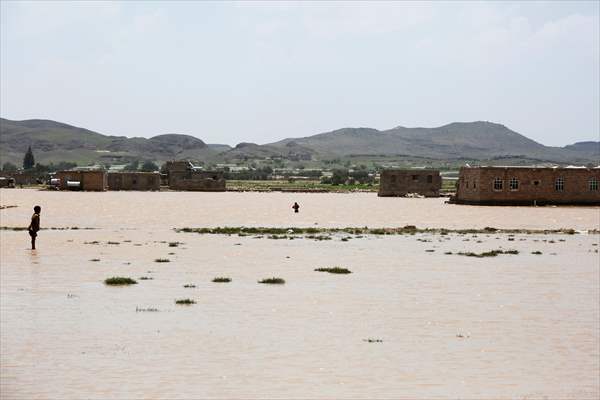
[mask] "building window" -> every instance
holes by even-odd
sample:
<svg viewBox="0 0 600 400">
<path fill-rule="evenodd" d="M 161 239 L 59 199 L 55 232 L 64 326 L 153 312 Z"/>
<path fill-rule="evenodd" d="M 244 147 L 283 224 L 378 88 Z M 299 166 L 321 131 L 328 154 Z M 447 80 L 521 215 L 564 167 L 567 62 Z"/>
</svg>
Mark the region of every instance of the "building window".
<svg viewBox="0 0 600 400">
<path fill-rule="evenodd" d="M 517 178 L 513 177 L 514 178 L 511 178 L 509 183 L 510 189 L 510 190 L 515 191 L 519 189 L 519 181 Z"/>
<path fill-rule="evenodd" d="M 494 179 L 493 186 L 494 190 L 499 191 L 503 190 L 503 180 L 498 177 Z"/>
<path fill-rule="evenodd" d="M 589 179 L 589 190 L 592 191 L 598 191 L 599 186 L 598 179 L 595 177 L 593 177 Z"/>
<path fill-rule="evenodd" d="M 469 189 L 467 188 L 469 188 L 469 184 L 468 180 L 466 181 L 465 182 L 465 188 Z"/>
<path fill-rule="evenodd" d="M 397 183 L 396 182 L 396 175 L 391 175 L 390 178 L 390 182 L 393 184 Z"/>
<path fill-rule="evenodd" d="M 433 177 L 432 175 L 428 175 L 427 178 L 427 183 L 432 183 L 433 181 Z"/>
<path fill-rule="evenodd" d="M 477 181 L 473 181 L 473 189 L 476 189 L 477 185 Z"/>
<path fill-rule="evenodd" d="M 555 190 L 558 191 L 564 191 L 564 178 L 562 177 L 558 177 L 560 178 L 556 178 L 555 183 Z"/>
<path fill-rule="evenodd" d="M 419 180 L 418 177 L 419 179 L 418 175 L 412 175 L 412 179 L 413 181 L 417 181 Z"/>
<path fill-rule="evenodd" d="M 539 180 L 534 180 L 533 182 L 534 186 L 539 186 L 540 182 Z"/>
</svg>

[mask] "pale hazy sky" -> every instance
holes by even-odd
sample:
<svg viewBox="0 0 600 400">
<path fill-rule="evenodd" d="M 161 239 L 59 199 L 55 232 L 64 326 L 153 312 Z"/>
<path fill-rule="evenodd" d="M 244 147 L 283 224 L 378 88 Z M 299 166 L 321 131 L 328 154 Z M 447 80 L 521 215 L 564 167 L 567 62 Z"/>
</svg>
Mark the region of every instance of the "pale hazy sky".
<svg viewBox="0 0 600 400">
<path fill-rule="evenodd" d="M 561 145 L 584 140 L 600 140 L 600 15 L 599 2 L 404 2 L 334 2 L 330 3 L 258 2 L 17 2 L 1 1 L 0 116 L 11 119 L 45 118 L 68 123 L 106 134 L 149 137 L 164 133 L 183 133 L 196 136 L 209 143 L 269 142 L 288 137 L 306 136 L 343 127 L 370 127 L 384 130 L 396 126 L 438 126 L 455 121 L 487 120 L 500 123 L 546 145 Z"/>
</svg>

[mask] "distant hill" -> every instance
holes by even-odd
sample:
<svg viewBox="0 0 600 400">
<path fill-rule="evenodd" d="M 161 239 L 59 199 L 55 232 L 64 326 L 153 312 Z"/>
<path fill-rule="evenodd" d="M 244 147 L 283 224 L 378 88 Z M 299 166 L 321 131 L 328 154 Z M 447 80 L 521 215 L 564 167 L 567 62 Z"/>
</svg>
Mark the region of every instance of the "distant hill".
<svg viewBox="0 0 600 400">
<path fill-rule="evenodd" d="M 564 146 L 565 149 L 578 152 L 584 154 L 588 154 L 592 157 L 598 158 L 598 156 L 600 153 L 600 141 L 587 141 L 583 142 L 578 142 L 571 145 Z"/>
<path fill-rule="evenodd" d="M 435 128 L 413 128 L 399 127 L 382 131 L 370 128 L 346 128 L 303 138 L 291 138 L 269 144 L 270 147 L 282 148 L 291 143 L 311 149 L 317 154 L 333 156 L 364 155 L 407 155 L 438 159 L 450 159 L 467 158 L 483 160 L 511 156 L 521 156 L 542 161 L 567 162 L 581 162 L 600 158 L 600 151 L 592 151 L 586 146 L 583 152 L 579 147 L 557 148 L 545 146 L 509 129 L 503 125 L 489 122 L 478 121 L 465 123 L 453 123 Z"/>
<path fill-rule="evenodd" d="M 302 161 L 361 156 L 393 157 L 402 156 L 438 160 L 497 160 L 511 162 L 522 160 L 526 162 L 587 163 L 600 163 L 600 142 L 581 142 L 561 148 L 544 146 L 500 124 L 482 121 L 470 122 L 457 122 L 434 128 L 409 128 L 400 126 L 382 131 L 370 128 L 345 128 L 300 138 L 289 138 L 270 144 L 241 143 L 234 147 L 220 144 L 207 144 L 195 137 L 181 134 L 164 134 L 150 138 L 110 136 L 55 121 L 43 120 L 14 121 L 0 118 L 0 162 L 10 161 L 20 166 L 27 147 L 31 145 L 37 161 L 43 163 L 63 161 L 72 161 L 81 164 L 100 162 L 115 164 L 128 162 L 134 159 L 160 161 L 185 158 L 210 162 L 232 162 L 270 157 Z"/>
<path fill-rule="evenodd" d="M 211 158 L 230 147 L 222 145 L 207 145 L 201 140 L 193 136 L 177 134 L 168 134 L 155 136 L 149 139 L 137 137 L 129 138 L 122 136 L 109 136 L 66 124 L 48 120 L 36 120 L 14 121 L 0 118 L 0 159 L 2 163 L 8 160 L 20 166 L 25 150 L 31 145 L 37 162 L 45 163 L 61 161 L 73 161 L 83 165 L 94 162 L 125 163 L 135 159 L 161 161 L 179 158 Z"/>
</svg>

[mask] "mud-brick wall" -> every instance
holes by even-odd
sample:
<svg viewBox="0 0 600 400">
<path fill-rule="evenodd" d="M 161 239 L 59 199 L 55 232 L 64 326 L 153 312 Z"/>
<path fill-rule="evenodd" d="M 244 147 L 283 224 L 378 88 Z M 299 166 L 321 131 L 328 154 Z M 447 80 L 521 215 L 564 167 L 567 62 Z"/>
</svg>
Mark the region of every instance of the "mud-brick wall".
<svg viewBox="0 0 600 400">
<path fill-rule="evenodd" d="M 160 191 L 160 174 L 156 172 L 118 172 L 113 173 L 108 173 L 108 190 L 126 190 L 149 191 Z"/>
<path fill-rule="evenodd" d="M 226 182 L 221 172 L 201 171 L 195 171 L 177 172 L 169 171 L 169 188 L 173 190 L 192 191 L 226 191 Z"/>
<path fill-rule="evenodd" d="M 107 189 L 107 173 L 104 171 L 60 171 L 56 173 L 56 178 L 60 179 L 60 190 L 68 190 L 67 181 L 79 181 L 81 185 L 80 189 L 87 191 L 103 191 Z"/>
<path fill-rule="evenodd" d="M 428 197 L 438 197 L 441 186 L 442 180 L 438 170 L 383 170 L 380 176 L 380 184 L 378 196 L 404 196 L 409 193 L 416 193 Z"/>
<path fill-rule="evenodd" d="M 501 205 L 506 204 L 525 205 L 536 204 L 540 205 L 547 204 L 600 204 L 600 189 L 593 189 L 600 184 L 600 168 L 553 168 L 499 167 L 463 167 L 460 171 L 456 199 L 456 203 Z M 557 190 L 557 182 L 560 178 L 563 183 L 562 190 Z M 495 181 L 501 181 L 501 189 L 494 185 Z M 590 183 L 594 180 L 599 183 L 595 185 Z M 511 188 L 511 181 L 516 183 Z"/>
</svg>

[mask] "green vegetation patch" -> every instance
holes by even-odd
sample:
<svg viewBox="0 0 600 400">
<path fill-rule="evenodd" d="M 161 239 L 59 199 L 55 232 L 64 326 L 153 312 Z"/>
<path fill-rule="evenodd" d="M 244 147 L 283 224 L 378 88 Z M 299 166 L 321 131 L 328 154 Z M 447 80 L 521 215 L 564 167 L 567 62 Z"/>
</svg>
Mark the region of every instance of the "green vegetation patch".
<svg viewBox="0 0 600 400">
<path fill-rule="evenodd" d="M 212 282 L 219 283 L 227 283 L 232 281 L 232 279 L 228 277 L 215 277 L 212 281 Z"/>
<path fill-rule="evenodd" d="M 464 256 L 481 258 L 488 257 L 496 257 L 497 255 L 504 254 L 508 254 L 515 255 L 520 253 L 516 250 L 491 250 L 489 251 L 480 253 L 468 252 L 460 252 L 456 253 L 456 254 Z"/>
<path fill-rule="evenodd" d="M 469 234 L 481 234 L 498 233 L 514 235 L 519 234 L 576 234 L 577 230 L 569 229 L 540 230 L 526 229 L 501 229 L 488 227 L 481 229 L 458 229 L 436 228 L 418 228 L 413 225 L 407 225 L 402 227 L 390 228 L 348 227 L 343 228 L 287 227 L 235 227 L 193 228 L 188 227 L 175 229 L 176 232 L 207 234 L 242 235 L 242 236 L 255 235 L 270 235 L 266 237 L 273 239 L 286 239 L 290 236 L 307 235 L 313 235 L 306 238 L 316 238 L 316 235 L 322 235 L 340 233 L 356 235 L 394 235 L 424 233 L 446 235 L 451 233 L 460 235 Z M 600 231 L 591 230 L 587 233 L 600 233 Z"/>
<path fill-rule="evenodd" d="M 348 274 L 352 273 L 349 269 L 340 267 L 327 267 L 325 268 L 319 268 L 315 269 L 315 271 L 320 272 L 326 272 L 334 274 Z"/>
<path fill-rule="evenodd" d="M 258 283 L 265 284 L 285 284 L 285 280 L 281 278 L 273 277 L 271 278 L 266 278 L 258 281 Z"/>
<path fill-rule="evenodd" d="M 108 278 L 103 282 L 107 285 L 112 285 L 116 286 L 125 285 L 138 284 L 136 283 L 138 282 L 131 278 L 127 277 L 110 277 L 112 278 Z"/>
</svg>

